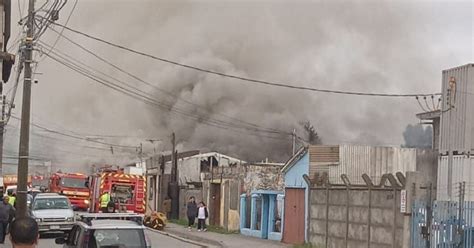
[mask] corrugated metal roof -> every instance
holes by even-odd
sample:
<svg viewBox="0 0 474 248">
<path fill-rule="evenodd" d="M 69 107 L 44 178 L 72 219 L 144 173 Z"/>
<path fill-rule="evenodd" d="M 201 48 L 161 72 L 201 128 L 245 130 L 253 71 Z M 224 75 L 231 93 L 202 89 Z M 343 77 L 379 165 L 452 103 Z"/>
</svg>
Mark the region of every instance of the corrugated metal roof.
<svg viewBox="0 0 474 248">
<path fill-rule="evenodd" d="M 310 177 L 314 177 L 314 173 L 321 173 L 328 172 L 330 183 L 344 183 L 340 177 L 342 174 L 346 174 L 352 184 L 363 184 L 364 182 L 361 176 L 365 173 L 371 177 L 374 183 L 378 183 L 383 174 L 400 172 L 404 173 L 408 171 L 416 171 L 416 149 L 409 148 L 389 147 L 377 147 L 358 145 L 338 145 L 337 153 L 339 157 L 337 162 L 319 164 L 316 155 L 310 158 Z M 334 156 L 325 156 L 324 160 L 331 157 L 331 161 L 336 161 Z M 310 146 L 310 152 L 318 149 Z M 325 151 L 331 151 L 326 148 Z"/>
</svg>

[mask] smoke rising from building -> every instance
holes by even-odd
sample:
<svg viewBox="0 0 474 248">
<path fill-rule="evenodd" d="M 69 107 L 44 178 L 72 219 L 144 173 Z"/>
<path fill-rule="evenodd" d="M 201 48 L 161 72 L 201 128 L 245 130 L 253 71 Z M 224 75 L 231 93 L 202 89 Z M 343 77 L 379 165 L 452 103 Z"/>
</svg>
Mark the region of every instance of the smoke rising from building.
<svg viewBox="0 0 474 248">
<path fill-rule="evenodd" d="M 221 72 L 304 86 L 352 91 L 402 93 L 440 92 L 440 70 L 470 62 L 472 58 L 472 15 L 470 2 L 448 2 L 340 1 L 321 2 L 317 1 L 107 1 L 80 1 L 68 26 L 135 49 L 188 64 Z M 110 60 L 158 87 L 203 107 L 197 108 L 157 90 L 138 83 L 88 56 L 63 39 L 56 48 L 74 55 L 108 74 L 125 79 L 149 92 L 158 99 L 170 105 L 169 109 L 157 109 L 93 83 L 48 59 L 41 63 L 39 70 L 44 74 L 39 76 L 40 83 L 33 88 L 33 113 L 48 123 L 55 123 L 68 129 L 91 134 L 125 134 L 134 137 L 107 139 L 127 145 L 137 145 L 142 141 L 147 153 L 170 149 L 169 134 L 176 131 L 180 149 L 195 149 L 214 150 L 246 160 L 261 160 L 269 157 L 274 160 L 286 160 L 291 152 L 291 136 L 281 139 L 268 139 L 251 132 L 235 132 L 203 124 L 202 119 L 222 119 L 224 115 L 265 127 L 291 132 L 295 128 L 301 129 L 300 121 L 310 120 L 325 143 L 352 143 L 398 145 L 403 143 L 402 133 L 407 124 L 415 122 L 414 114 L 421 111 L 415 99 L 395 99 L 332 95 L 268 87 L 202 73 L 154 61 L 100 44 L 66 32 L 64 33 Z M 54 147 L 95 155 L 91 157 L 67 158 L 71 164 L 88 164 L 107 153 L 102 162 L 125 162 L 131 158 L 117 158 L 105 151 L 92 151 L 67 145 L 59 145 Z M 178 109 L 199 114 L 201 122 L 172 113 Z M 65 157 L 38 144 L 34 148 L 41 154 L 53 152 L 57 157 Z M 161 143 L 149 143 L 136 137 L 161 138 Z M 55 33 L 49 33 L 43 40 L 51 44 L 55 38 Z M 66 8 L 60 21 L 64 21 L 66 15 L 70 9 Z"/>
</svg>

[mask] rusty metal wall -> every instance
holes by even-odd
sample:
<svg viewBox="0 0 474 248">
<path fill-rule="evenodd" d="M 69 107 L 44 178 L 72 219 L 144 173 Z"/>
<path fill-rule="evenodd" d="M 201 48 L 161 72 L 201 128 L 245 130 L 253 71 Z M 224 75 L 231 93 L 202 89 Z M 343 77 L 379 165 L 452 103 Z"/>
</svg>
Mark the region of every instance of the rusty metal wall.
<svg viewBox="0 0 474 248">
<path fill-rule="evenodd" d="M 417 167 L 416 161 L 417 157 L 416 149 L 409 148 L 389 147 L 376 147 L 368 146 L 346 145 L 340 145 L 339 162 L 337 165 L 328 165 L 329 179 L 331 183 L 343 183 L 340 177 L 341 174 L 347 174 L 352 184 L 363 184 L 364 182 L 361 177 L 366 172 L 374 181 L 374 183 L 378 183 L 383 174 L 390 173 L 413 171 L 416 171 Z"/>
<path fill-rule="evenodd" d="M 450 142 L 455 155 L 456 154 L 468 154 L 473 150 L 474 140 L 474 65 L 470 64 L 442 71 L 442 87 L 443 99 L 441 119 L 440 142 L 440 152 L 443 154 L 447 153 L 450 145 Z M 453 101 L 454 107 L 450 109 L 447 99 L 447 90 L 449 87 L 449 81 L 451 77 L 454 77 L 456 82 L 456 88 Z"/>
</svg>

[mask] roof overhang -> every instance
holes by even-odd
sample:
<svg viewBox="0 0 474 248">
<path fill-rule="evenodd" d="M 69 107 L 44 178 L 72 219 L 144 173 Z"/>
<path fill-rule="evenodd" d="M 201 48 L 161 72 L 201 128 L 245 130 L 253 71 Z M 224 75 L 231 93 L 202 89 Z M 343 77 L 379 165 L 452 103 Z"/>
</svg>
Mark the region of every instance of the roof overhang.
<svg viewBox="0 0 474 248">
<path fill-rule="evenodd" d="M 416 114 L 416 117 L 421 120 L 433 120 L 441 117 L 441 112 L 440 110 L 436 110 L 436 111 L 425 112 Z"/>
<path fill-rule="evenodd" d="M 307 151 L 308 150 L 307 147 L 303 146 L 287 161 L 281 170 L 282 173 L 284 173 L 287 171 L 302 158 Z"/>
</svg>

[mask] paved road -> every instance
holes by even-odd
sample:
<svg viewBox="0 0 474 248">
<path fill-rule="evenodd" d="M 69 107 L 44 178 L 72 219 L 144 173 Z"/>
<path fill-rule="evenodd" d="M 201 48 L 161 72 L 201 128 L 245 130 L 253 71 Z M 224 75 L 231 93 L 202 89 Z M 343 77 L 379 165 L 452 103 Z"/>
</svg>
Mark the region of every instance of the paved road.
<svg viewBox="0 0 474 248">
<path fill-rule="evenodd" d="M 152 247 L 172 247 L 193 248 L 200 248 L 198 246 L 181 241 L 152 231 L 147 230 L 146 233 L 149 238 L 151 242 Z M 55 244 L 55 235 L 48 235 L 48 236 L 41 238 L 39 244 L 38 248 L 49 248 L 62 247 Z M 11 247 L 9 242 L 4 245 L 0 245 L 0 247 Z"/>
</svg>

